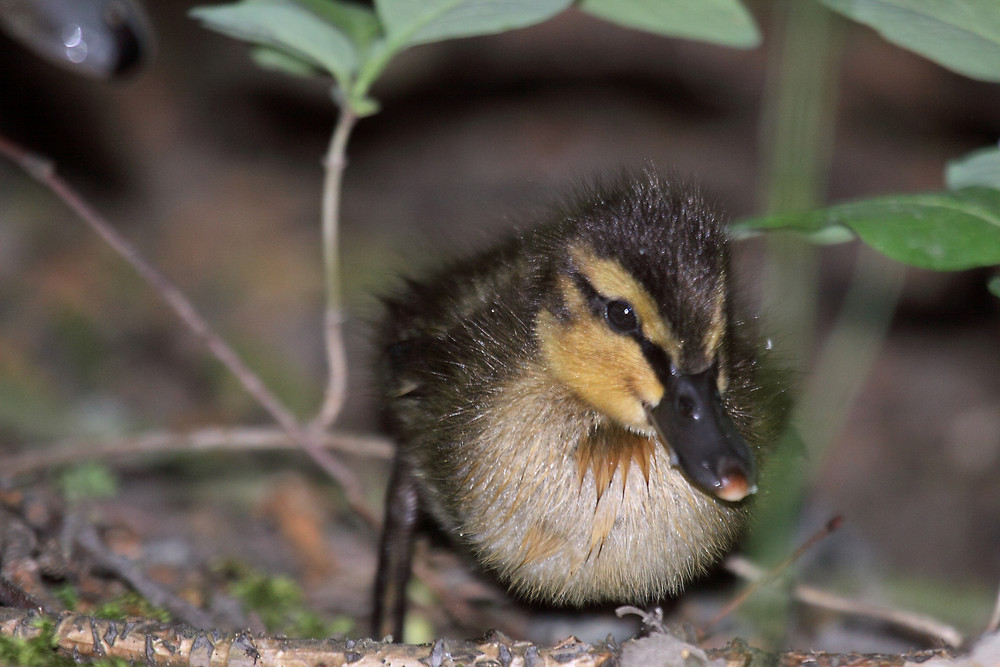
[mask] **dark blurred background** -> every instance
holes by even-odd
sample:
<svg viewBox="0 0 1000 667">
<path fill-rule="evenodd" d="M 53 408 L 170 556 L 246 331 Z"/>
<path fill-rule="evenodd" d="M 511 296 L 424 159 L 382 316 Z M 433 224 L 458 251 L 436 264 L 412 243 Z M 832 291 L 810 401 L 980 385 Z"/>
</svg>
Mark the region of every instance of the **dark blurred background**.
<svg viewBox="0 0 1000 667">
<path fill-rule="evenodd" d="M 484 243 L 526 221 L 587 175 L 648 161 L 702 183 L 735 219 L 759 213 L 763 207 L 761 117 L 778 4 L 761 0 L 750 5 L 765 34 L 762 48 L 743 51 L 641 34 L 571 11 L 539 26 L 502 35 L 420 47 L 404 53 L 374 90 L 382 112 L 359 123 L 349 147 L 342 220 L 352 395 L 337 428 L 366 432 L 374 430 L 368 342 L 380 295 L 403 276 Z M 310 415 L 321 399 L 326 369 L 320 329 L 323 297 L 319 237 L 321 162 L 336 116 L 326 82 L 297 79 L 255 68 L 244 45 L 205 30 L 185 15 L 195 3 L 163 0 L 148 5 L 159 42 L 156 62 L 130 80 L 108 83 L 79 78 L 40 61 L 0 34 L 0 133 L 55 160 L 60 170 L 174 281 L 299 414 Z M 821 459 L 813 461 L 802 526 L 807 531 L 839 512 L 847 521 L 812 565 L 828 569 L 819 576 L 871 600 L 935 613 L 973 633 L 984 624 L 1000 578 L 1000 301 L 986 293 L 984 272 L 944 274 L 909 269 L 896 316 L 859 397 Z M 66 438 L 95 439 L 151 430 L 267 422 L 265 416 L 129 268 L 63 206 L 7 161 L 0 161 L 0 448 L 12 453 Z M 123 466 L 118 500 L 105 503 L 105 520 L 141 524 L 158 545 L 185 539 L 185 557 L 239 555 L 267 568 L 301 575 L 308 570 L 266 509 L 291 478 L 309 482 L 305 505 L 325 514 L 332 573 L 311 583 L 311 602 L 328 613 L 365 612 L 375 537 L 355 525 L 339 531 L 334 493 L 300 456 L 197 455 Z M 1000 87 L 963 78 L 883 41 L 869 30 L 837 20 L 840 49 L 827 201 L 941 189 L 944 163 L 999 139 Z M 849 243 L 820 251 L 819 344 L 842 300 L 858 248 Z M 781 294 L 761 295 L 760 276 L 766 271 L 763 241 L 750 241 L 739 248 L 749 305 L 780 301 Z M 382 495 L 384 465 L 363 458 L 354 462 L 377 504 Z M 811 354 L 788 361 L 807 378 Z M 841 628 L 821 625 L 833 646 Z"/>
</svg>

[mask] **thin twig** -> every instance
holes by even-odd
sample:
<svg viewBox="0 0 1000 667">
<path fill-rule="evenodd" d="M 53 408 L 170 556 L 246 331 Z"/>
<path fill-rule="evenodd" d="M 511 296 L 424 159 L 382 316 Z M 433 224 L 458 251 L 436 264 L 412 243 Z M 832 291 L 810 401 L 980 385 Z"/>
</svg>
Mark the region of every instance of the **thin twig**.
<svg viewBox="0 0 1000 667">
<path fill-rule="evenodd" d="M 111 551 L 99 536 L 95 527 L 88 522 L 81 522 L 74 532 L 74 542 L 103 568 L 117 575 L 153 605 L 167 610 L 175 618 L 200 629 L 211 629 L 214 625 L 214 620 L 210 614 L 178 597 L 162 587 L 147 576 L 130 560 Z M 235 619 L 238 628 L 245 623 L 245 619 Z"/>
<path fill-rule="evenodd" d="M 357 480 L 347 468 L 317 444 L 319 437 L 302 427 L 294 415 L 237 354 L 210 326 L 179 289 L 142 256 L 138 249 L 125 239 L 64 180 L 58 175 L 52 161 L 30 152 L 0 135 L 0 153 L 6 155 L 33 177 L 56 195 L 134 268 L 166 302 L 181 320 L 234 375 L 245 389 L 313 459 L 323 469 L 339 483 L 351 508 L 370 524 L 377 525 L 378 520 L 368 507 Z"/>
<path fill-rule="evenodd" d="M 951 647 L 959 647 L 963 641 L 963 636 L 957 629 L 924 615 L 883 607 L 852 599 L 814 587 L 800 584 L 792 588 L 792 596 L 801 602 L 816 607 L 844 614 L 869 618 L 879 621 L 938 640 Z M 730 557 L 725 564 L 726 569 L 738 576 L 752 582 L 764 579 L 768 576 L 763 570 L 743 557 Z"/>
<path fill-rule="evenodd" d="M 796 549 L 793 553 L 772 569 L 766 575 L 752 581 L 750 585 L 732 600 L 705 625 L 705 629 L 711 628 L 742 605 L 746 600 L 764 585 L 780 576 L 784 571 L 817 543 L 839 528 L 842 523 L 842 517 L 836 516 L 827 523 Z"/>
<path fill-rule="evenodd" d="M 347 363 L 343 334 L 342 289 L 339 256 L 339 217 L 343 175 L 346 164 L 346 145 L 358 117 L 346 103 L 341 105 L 341 111 L 324 161 L 325 173 L 322 209 L 323 251 L 326 298 L 324 318 L 324 328 L 328 365 L 328 380 L 323 403 L 310 428 L 315 431 L 325 430 L 333 424 L 342 409 L 346 397 L 347 383 Z"/>
<path fill-rule="evenodd" d="M 249 451 L 284 450 L 301 448 L 282 429 L 255 427 L 207 427 L 188 432 L 154 431 L 116 439 L 103 439 L 96 441 L 69 439 L 53 443 L 30 443 L 19 448 L 22 453 L 0 458 L 0 471 L 7 476 L 18 476 L 59 466 L 87 461 L 179 452 Z M 389 441 L 375 436 L 340 433 L 327 433 L 321 442 L 322 447 L 342 453 L 388 460 L 392 455 L 393 447 Z"/>
</svg>

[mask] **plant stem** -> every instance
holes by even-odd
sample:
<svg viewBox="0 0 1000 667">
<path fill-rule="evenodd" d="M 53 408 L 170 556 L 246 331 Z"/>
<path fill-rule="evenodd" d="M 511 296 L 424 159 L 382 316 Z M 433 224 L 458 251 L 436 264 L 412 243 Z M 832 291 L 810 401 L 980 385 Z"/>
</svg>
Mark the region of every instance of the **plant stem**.
<svg viewBox="0 0 1000 667">
<path fill-rule="evenodd" d="M 761 206 L 769 213 L 802 211 L 817 206 L 823 198 L 829 166 L 833 132 L 832 112 L 839 53 L 838 31 L 831 12 L 817 3 L 788 0 L 772 3 L 777 31 L 770 57 L 760 128 L 762 156 Z M 768 239 L 762 303 L 785 356 L 804 365 L 814 341 L 818 285 L 817 252 L 811 245 L 790 234 L 772 234 Z M 759 502 L 746 550 L 758 561 L 769 565 L 778 562 L 794 549 L 795 529 L 806 482 L 802 474 L 798 457 L 788 446 L 781 446 L 770 466 L 770 474 L 780 479 Z M 765 643 L 779 646 L 787 629 L 790 600 L 779 595 L 756 599 L 755 616 Z"/>
<path fill-rule="evenodd" d="M 833 136 L 833 113 L 839 50 L 838 26 L 832 13 L 817 3 L 787 0 L 773 5 L 779 30 L 770 62 L 763 103 L 760 134 L 763 155 L 762 164 L 763 179 L 760 198 L 766 213 L 800 212 L 818 206 L 824 198 Z M 774 315 L 785 355 L 804 361 L 813 345 L 818 277 L 816 249 L 793 235 L 780 233 L 769 236 L 768 259 L 763 282 L 765 311 Z"/>
<path fill-rule="evenodd" d="M 832 113 L 839 49 L 834 14 L 817 3 L 788 0 L 772 4 L 777 31 L 770 59 L 760 129 L 763 156 L 761 194 L 762 207 L 769 213 L 800 211 L 819 205 L 824 193 L 833 131 Z M 800 370 L 806 366 L 814 343 L 818 285 L 818 252 L 811 244 L 787 232 L 768 235 L 768 254 L 763 281 L 763 307 L 784 356 L 798 362 Z M 805 483 L 798 458 L 788 447 L 781 447 L 771 466 L 772 474 L 780 475 L 780 481 L 760 503 L 748 546 L 755 559 L 769 565 L 781 560 L 793 547 L 796 522 Z M 808 424 L 797 425 L 808 436 Z"/>
<path fill-rule="evenodd" d="M 903 287 L 906 271 L 904 266 L 862 246 L 859 250 L 847 292 L 832 328 L 817 356 L 809 379 L 805 385 L 797 412 L 803 424 L 809 428 L 808 446 L 812 457 L 811 477 L 824 462 L 824 455 L 847 420 L 849 412 L 864 384 L 886 337 Z"/>
<path fill-rule="evenodd" d="M 324 161 L 325 173 L 322 209 L 322 225 L 324 276 L 326 295 L 324 319 L 324 329 L 328 367 L 328 379 L 323 404 L 309 428 L 318 431 L 326 430 L 333 424 L 342 409 L 346 397 L 347 383 L 347 364 L 343 333 L 342 285 L 341 276 L 339 242 L 339 218 L 343 176 L 347 163 L 346 148 L 350 134 L 357 120 L 357 114 L 344 102 Z"/>
</svg>

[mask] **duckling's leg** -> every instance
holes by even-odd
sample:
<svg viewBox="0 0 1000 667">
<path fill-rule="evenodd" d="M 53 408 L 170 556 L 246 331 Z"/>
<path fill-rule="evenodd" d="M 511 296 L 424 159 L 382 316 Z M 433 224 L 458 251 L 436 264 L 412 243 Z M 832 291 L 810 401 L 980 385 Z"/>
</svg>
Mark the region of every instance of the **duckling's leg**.
<svg viewBox="0 0 1000 667">
<path fill-rule="evenodd" d="M 378 569 L 376 579 L 373 618 L 373 637 L 379 639 L 391 634 L 395 641 L 402 641 L 403 622 L 406 605 L 406 590 L 411 571 L 411 562 L 416 525 L 419 517 L 419 501 L 417 491 L 416 479 L 410 466 L 397 454 L 388 487 Z"/>
</svg>

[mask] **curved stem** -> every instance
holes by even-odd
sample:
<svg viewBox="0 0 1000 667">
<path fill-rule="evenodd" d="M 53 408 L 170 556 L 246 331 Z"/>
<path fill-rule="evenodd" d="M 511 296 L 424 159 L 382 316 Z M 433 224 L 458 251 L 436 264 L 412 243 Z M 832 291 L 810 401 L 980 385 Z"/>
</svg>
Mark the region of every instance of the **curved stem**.
<svg viewBox="0 0 1000 667">
<path fill-rule="evenodd" d="M 350 134 L 357 120 L 357 114 L 346 104 L 342 104 L 339 118 L 333 133 L 324 163 L 326 171 L 324 183 L 322 211 L 322 225 L 324 272 L 326 295 L 324 319 L 324 329 L 328 369 L 328 378 L 323 403 L 316 417 L 310 425 L 311 429 L 318 431 L 326 430 L 334 423 L 342 408 L 346 397 L 347 381 L 347 363 L 343 335 L 342 288 L 339 255 L 339 217 L 343 175 L 347 163 L 346 148 Z"/>
</svg>

